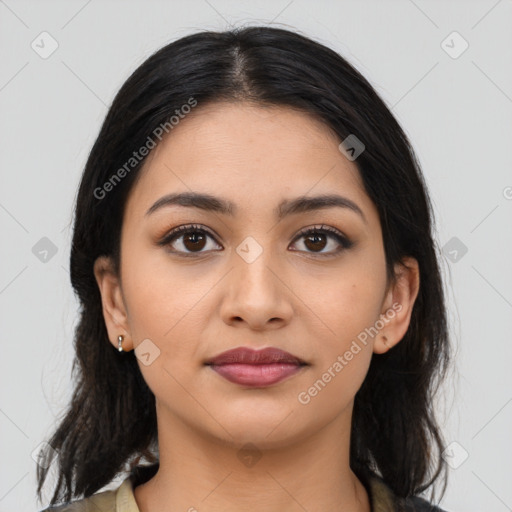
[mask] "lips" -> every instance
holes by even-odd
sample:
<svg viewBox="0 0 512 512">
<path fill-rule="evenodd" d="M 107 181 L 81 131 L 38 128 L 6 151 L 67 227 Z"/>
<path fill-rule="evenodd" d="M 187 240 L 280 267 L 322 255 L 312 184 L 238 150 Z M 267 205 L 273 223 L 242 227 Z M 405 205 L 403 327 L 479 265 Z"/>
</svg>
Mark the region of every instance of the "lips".
<svg viewBox="0 0 512 512">
<path fill-rule="evenodd" d="M 306 364 L 303 360 L 285 351 L 273 347 L 262 349 L 257 351 L 246 347 L 240 347 L 226 351 L 204 363 L 210 365 L 239 364 L 249 364 L 253 365 L 261 364 L 284 363 L 302 365 Z"/>
<path fill-rule="evenodd" d="M 265 387 L 276 383 L 298 373 L 309 365 L 298 357 L 277 348 L 268 348 L 257 351 L 246 347 L 241 347 L 224 352 L 204 363 L 229 382 L 251 387 Z"/>
</svg>

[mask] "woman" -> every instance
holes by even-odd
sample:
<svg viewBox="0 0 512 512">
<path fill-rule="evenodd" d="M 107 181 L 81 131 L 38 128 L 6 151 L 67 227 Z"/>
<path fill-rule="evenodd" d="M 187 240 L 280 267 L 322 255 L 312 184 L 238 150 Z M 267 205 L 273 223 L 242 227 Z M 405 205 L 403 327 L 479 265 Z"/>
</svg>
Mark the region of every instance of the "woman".
<svg viewBox="0 0 512 512">
<path fill-rule="evenodd" d="M 71 280 L 83 308 L 76 332 L 76 390 L 68 411 L 40 457 L 38 499 L 50 464 L 57 453 L 58 482 L 50 505 L 61 504 L 60 511 L 77 510 L 87 504 L 102 510 L 153 512 L 168 510 L 308 510 L 351 511 L 440 510 L 417 495 L 446 478 L 441 434 L 432 409 L 434 395 L 449 363 L 449 350 L 444 297 L 433 233 L 432 208 L 419 166 L 404 132 L 368 82 L 337 53 L 301 35 L 276 28 L 255 27 L 223 32 L 204 32 L 187 36 L 159 50 L 135 71 L 116 96 L 89 157 L 78 192 L 71 257 Z M 126 469 L 130 473 L 117 489 L 98 492 Z"/>
</svg>

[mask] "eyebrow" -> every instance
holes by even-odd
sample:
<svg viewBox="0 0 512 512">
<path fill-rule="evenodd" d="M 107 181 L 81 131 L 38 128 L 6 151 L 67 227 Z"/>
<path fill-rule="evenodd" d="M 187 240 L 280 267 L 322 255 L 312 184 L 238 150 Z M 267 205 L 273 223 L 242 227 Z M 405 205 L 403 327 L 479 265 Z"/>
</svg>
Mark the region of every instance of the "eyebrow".
<svg viewBox="0 0 512 512">
<path fill-rule="evenodd" d="M 183 193 L 175 193 L 166 195 L 157 200 L 147 211 L 145 216 L 148 216 L 160 209 L 167 206 L 177 205 L 185 207 L 191 207 L 226 215 L 235 216 L 238 210 L 237 206 L 229 200 L 223 199 L 206 193 L 188 192 Z M 276 218 L 280 220 L 287 216 L 300 213 L 335 207 L 339 207 L 351 210 L 361 216 L 364 222 L 367 223 L 366 217 L 360 207 L 355 203 L 349 199 L 335 194 L 326 194 L 311 197 L 303 196 L 292 199 L 283 200 L 274 211 Z"/>
</svg>

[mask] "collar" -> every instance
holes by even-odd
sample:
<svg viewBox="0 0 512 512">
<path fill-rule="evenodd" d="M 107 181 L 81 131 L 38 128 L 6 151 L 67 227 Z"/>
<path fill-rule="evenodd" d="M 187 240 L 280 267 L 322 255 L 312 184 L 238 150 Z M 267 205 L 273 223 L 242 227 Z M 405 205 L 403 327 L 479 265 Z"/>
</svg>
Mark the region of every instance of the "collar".
<svg viewBox="0 0 512 512">
<path fill-rule="evenodd" d="M 396 512 L 400 510 L 397 506 L 397 499 L 393 492 L 382 478 L 374 474 L 370 474 L 363 478 L 361 480 L 368 493 L 369 497 L 371 512 Z"/>
<path fill-rule="evenodd" d="M 374 474 L 369 474 L 360 479 L 368 492 L 371 508 L 371 512 L 397 512 L 397 501 L 392 491 L 380 477 Z M 115 496 L 115 512 L 140 512 L 135 499 L 133 489 L 142 482 L 140 477 L 131 473 L 122 483 L 117 490 Z M 142 480 L 148 480 L 148 478 Z"/>
</svg>

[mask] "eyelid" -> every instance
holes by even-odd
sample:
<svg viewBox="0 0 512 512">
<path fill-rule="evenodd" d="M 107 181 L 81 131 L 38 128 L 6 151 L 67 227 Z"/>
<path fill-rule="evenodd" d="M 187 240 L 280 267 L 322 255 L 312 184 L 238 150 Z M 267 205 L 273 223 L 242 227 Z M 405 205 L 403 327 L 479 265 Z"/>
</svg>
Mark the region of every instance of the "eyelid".
<svg viewBox="0 0 512 512">
<path fill-rule="evenodd" d="M 312 232 L 326 233 L 330 236 L 336 239 L 341 248 L 333 252 L 321 253 L 323 252 L 295 251 L 298 252 L 304 252 L 319 257 L 325 257 L 334 256 L 343 251 L 352 247 L 355 243 L 336 228 L 323 224 L 318 224 L 312 226 L 304 227 L 297 233 L 293 239 L 292 244 L 302 237 L 307 235 Z M 166 246 L 176 239 L 180 238 L 180 234 L 197 231 L 205 233 L 214 239 L 217 244 L 217 236 L 213 231 L 206 227 L 198 224 L 185 224 L 174 228 L 167 232 L 157 243 L 160 246 Z M 172 252 L 181 255 L 189 256 L 205 254 L 211 251 L 186 252 L 173 250 Z"/>
<path fill-rule="evenodd" d="M 325 258 L 337 256 L 340 253 L 353 247 L 354 243 L 350 238 L 334 227 L 323 224 L 306 227 L 301 229 L 294 239 L 292 243 L 294 243 L 299 239 L 311 233 L 319 233 L 323 234 L 327 233 L 330 237 L 335 239 L 340 246 L 337 250 L 328 252 L 295 251 L 302 253 L 304 252 L 309 255 L 313 255 L 316 257 Z"/>
<path fill-rule="evenodd" d="M 197 224 L 184 224 L 171 229 L 165 232 L 165 233 L 156 244 L 163 246 L 168 245 L 173 238 L 179 238 L 179 235 L 186 233 L 190 231 L 198 231 L 203 232 L 215 239 L 219 238 L 217 234 L 210 229 L 204 226 Z"/>
<path fill-rule="evenodd" d="M 339 238 L 345 243 L 350 244 L 352 243 L 349 238 L 340 231 L 334 227 L 323 224 L 318 224 L 320 225 L 315 225 L 303 228 L 299 231 L 294 240 L 312 232 L 327 232 L 332 235 L 334 235 Z"/>
</svg>

